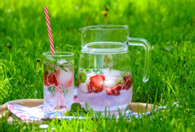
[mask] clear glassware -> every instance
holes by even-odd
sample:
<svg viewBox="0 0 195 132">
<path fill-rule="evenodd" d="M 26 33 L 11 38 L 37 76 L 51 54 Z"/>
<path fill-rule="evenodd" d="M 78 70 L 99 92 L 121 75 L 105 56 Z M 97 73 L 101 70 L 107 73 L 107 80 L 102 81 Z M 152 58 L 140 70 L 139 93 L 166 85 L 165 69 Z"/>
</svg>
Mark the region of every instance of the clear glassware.
<svg viewBox="0 0 195 132">
<path fill-rule="evenodd" d="M 128 26 L 122 25 L 98 25 L 96 26 L 91 26 L 85 27 L 80 29 L 81 33 L 81 40 L 82 48 L 80 57 L 79 68 L 79 73 L 77 89 L 78 95 L 78 100 L 81 105 L 85 108 L 85 103 L 92 108 L 94 112 L 100 112 L 104 113 L 106 107 L 108 112 L 114 113 L 118 112 L 118 108 L 122 112 L 125 110 L 127 105 L 131 102 L 132 98 L 132 72 L 130 62 L 131 60 L 128 54 L 128 46 L 141 46 L 145 48 L 145 62 L 143 82 L 147 82 L 149 77 L 150 59 L 150 50 L 151 48 L 147 40 L 140 38 L 130 38 L 128 31 L 129 31 Z"/>
<path fill-rule="evenodd" d="M 74 54 L 70 52 L 55 52 L 55 55 L 51 55 L 51 52 L 44 52 L 43 55 L 44 71 L 43 75 L 44 89 L 44 109 L 43 107 L 44 112 L 44 116 L 47 117 L 52 115 L 57 116 L 63 116 L 65 111 L 70 110 L 71 105 L 74 101 Z"/>
</svg>

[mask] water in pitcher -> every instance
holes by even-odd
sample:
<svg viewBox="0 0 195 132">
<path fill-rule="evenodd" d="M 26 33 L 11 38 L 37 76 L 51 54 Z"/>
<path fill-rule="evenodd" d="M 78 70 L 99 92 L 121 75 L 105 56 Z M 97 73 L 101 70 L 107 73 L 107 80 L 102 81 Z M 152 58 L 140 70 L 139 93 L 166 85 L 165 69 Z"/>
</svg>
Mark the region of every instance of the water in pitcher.
<svg viewBox="0 0 195 132">
<path fill-rule="evenodd" d="M 125 47 L 123 43 L 111 42 L 96 42 L 90 43 L 85 45 L 82 50 L 82 53 L 79 72 L 78 87 L 78 100 L 84 108 L 86 102 L 89 107 L 93 108 L 93 111 L 96 112 L 100 111 L 103 113 L 106 107 L 107 111 L 114 112 L 118 111 L 118 107 L 122 111 L 124 111 L 127 105 L 131 102 L 132 96 L 132 76 L 130 68 L 123 67 L 129 62 L 124 58 L 127 52 L 127 48 Z"/>
</svg>

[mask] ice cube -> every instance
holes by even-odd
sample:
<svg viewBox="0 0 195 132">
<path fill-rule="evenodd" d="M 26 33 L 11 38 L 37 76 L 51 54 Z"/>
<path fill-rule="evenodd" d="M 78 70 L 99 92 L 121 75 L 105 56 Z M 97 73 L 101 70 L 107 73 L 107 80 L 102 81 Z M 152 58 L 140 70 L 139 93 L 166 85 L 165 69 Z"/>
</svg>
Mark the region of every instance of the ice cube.
<svg viewBox="0 0 195 132">
<path fill-rule="evenodd" d="M 111 70 L 108 68 L 103 68 L 102 71 L 105 76 L 121 76 L 121 71 L 112 69 Z"/>
<path fill-rule="evenodd" d="M 103 68 L 102 71 L 105 75 L 106 74 L 110 71 L 109 68 Z"/>
<path fill-rule="evenodd" d="M 79 86 L 79 90 L 80 88 L 83 92 L 88 93 L 88 91 L 87 84 L 85 83 L 80 83 Z"/>
<path fill-rule="evenodd" d="M 83 92 L 87 93 L 91 91 L 88 91 L 88 86 L 86 85 L 88 85 L 90 80 L 89 79 L 88 77 L 85 82 L 86 83 L 81 83 L 80 82 L 79 87 Z"/>
<path fill-rule="evenodd" d="M 112 76 L 121 76 L 121 71 L 117 70 L 111 70 L 110 73 Z"/>
<path fill-rule="evenodd" d="M 105 81 L 105 87 L 114 87 L 116 84 L 118 80 L 122 79 L 121 75 L 121 71 L 112 69 L 113 70 L 104 69 Z"/>
<path fill-rule="evenodd" d="M 60 70 L 58 77 L 59 84 L 65 84 L 69 81 L 74 78 L 74 71 L 69 69 L 70 68 L 66 68 L 67 71 L 65 71 L 61 69 Z"/>
<path fill-rule="evenodd" d="M 63 65 L 61 64 L 68 62 L 64 59 L 59 59 L 58 62 L 59 65 Z"/>
<path fill-rule="evenodd" d="M 115 79 L 109 79 L 111 78 L 107 79 L 106 77 L 105 82 L 105 87 L 114 87 L 116 83 Z"/>
</svg>

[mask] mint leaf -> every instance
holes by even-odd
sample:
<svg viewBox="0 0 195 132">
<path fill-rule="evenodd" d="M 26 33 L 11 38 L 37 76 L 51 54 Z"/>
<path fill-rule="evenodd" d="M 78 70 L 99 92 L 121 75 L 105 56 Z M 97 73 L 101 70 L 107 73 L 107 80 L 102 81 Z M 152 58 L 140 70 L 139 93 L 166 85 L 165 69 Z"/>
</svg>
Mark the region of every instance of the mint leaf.
<svg viewBox="0 0 195 132">
<path fill-rule="evenodd" d="M 117 81 L 116 80 L 116 85 L 118 85 L 124 83 L 124 81 L 125 80 L 121 79 Z"/>
<path fill-rule="evenodd" d="M 81 83 L 84 83 L 86 81 L 87 77 L 86 73 L 82 71 L 81 72 L 79 75 L 79 76 Z"/>
<path fill-rule="evenodd" d="M 46 64 L 46 69 L 48 73 L 53 72 L 57 66 L 56 64 Z"/>
<path fill-rule="evenodd" d="M 70 65 L 68 62 L 66 62 L 62 64 L 59 65 L 62 67 L 66 67 Z"/>
<path fill-rule="evenodd" d="M 65 62 L 60 65 L 62 66 L 66 66 L 68 63 L 69 62 Z"/>
<path fill-rule="evenodd" d="M 70 116 L 71 114 L 71 112 L 69 111 L 65 111 L 64 115 L 66 116 Z"/>
<path fill-rule="evenodd" d="M 56 64 L 57 61 L 54 59 L 55 60 L 51 60 L 46 63 L 48 64 Z"/>
<path fill-rule="evenodd" d="M 56 66 L 57 68 L 56 62 L 57 64 L 57 60 L 50 56 L 47 55 L 43 56 L 45 57 L 44 69 L 45 73 L 49 73 L 55 71 Z"/>
<path fill-rule="evenodd" d="M 91 69 L 89 68 L 84 69 L 87 71 L 88 71 Z"/>
<path fill-rule="evenodd" d="M 77 109 L 81 109 L 81 106 L 77 103 L 73 103 L 71 106 L 71 107 L 70 111 L 73 112 L 77 112 Z"/>
<path fill-rule="evenodd" d="M 61 66 L 59 67 L 66 72 L 67 72 L 67 69 L 65 67 Z"/>
<path fill-rule="evenodd" d="M 74 103 L 71 105 L 71 108 L 70 111 L 66 111 L 64 114 L 66 116 L 78 115 L 79 116 L 79 115 L 86 115 L 86 113 L 87 113 L 84 108 L 81 107 L 78 103 Z M 78 114 L 80 114 L 78 115 Z"/>
<path fill-rule="evenodd" d="M 55 94 L 55 86 L 52 86 L 48 87 L 48 89 L 51 93 L 52 96 L 56 95 Z"/>
<path fill-rule="evenodd" d="M 58 61 L 50 56 L 45 55 L 44 58 L 45 56 L 46 62 L 45 61 L 44 65 L 45 63 L 44 70 L 46 69 L 46 71 L 44 72 L 49 73 L 55 71 L 57 67 L 60 68 L 66 72 L 67 72 L 67 69 L 64 67 L 69 67 L 71 64 L 67 62 L 65 62 L 63 63 L 62 61 L 62 64 L 58 62 L 56 62 Z"/>
</svg>

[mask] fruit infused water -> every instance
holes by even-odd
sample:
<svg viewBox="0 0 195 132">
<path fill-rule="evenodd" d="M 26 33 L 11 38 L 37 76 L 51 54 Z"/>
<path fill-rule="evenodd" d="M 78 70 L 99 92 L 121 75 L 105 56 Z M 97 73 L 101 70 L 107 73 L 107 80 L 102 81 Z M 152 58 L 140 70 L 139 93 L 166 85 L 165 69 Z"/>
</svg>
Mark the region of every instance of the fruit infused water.
<svg viewBox="0 0 195 132">
<path fill-rule="evenodd" d="M 45 54 L 44 52 L 44 76 L 43 74 L 44 80 L 44 112 L 45 116 L 52 114 L 56 115 L 63 116 L 65 111 L 69 110 L 71 106 L 74 101 L 74 74 L 73 55 L 72 53 L 66 52 L 56 52 L 55 55 L 51 56 L 47 51 Z"/>
<path fill-rule="evenodd" d="M 103 114 L 106 107 L 107 111 L 114 112 L 118 112 L 118 107 L 121 111 L 124 111 L 128 103 L 131 102 L 132 96 L 132 76 L 130 73 L 108 68 L 104 68 L 99 72 L 81 71 L 80 74 L 78 84 L 78 100 L 83 107 L 85 107 L 85 103 L 86 103 L 91 107 L 92 107 L 94 112 L 96 112 L 101 111 Z"/>
<path fill-rule="evenodd" d="M 148 41 L 142 38 L 135 38 L 129 37 L 129 30 L 128 26 L 124 25 L 97 25 L 93 26 L 89 26 L 80 28 L 81 38 L 81 51 L 79 65 L 79 69 L 78 90 L 77 88 L 78 96 L 78 100 L 84 108 L 86 103 L 95 111 L 104 113 L 105 112 L 109 113 L 109 112 L 113 113 L 117 115 L 119 108 L 122 113 L 130 102 L 131 104 L 132 94 L 132 66 L 136 63 L 131 60 L 130 54 L 134 55 L 135 58 L 138 58 L 144 54 L 133 54 L 131 46 L 139 46 L 144 48 L 145 52 L 144 71 L 143 82 L 147 82 L 149 77 L 150 65 L 150 53 L 151 47 Z M 139 69 L 134 69 L 135 73 Z M 105 106 L 106 108 L 107 111 L 105 111 Z"/>
</svg>

